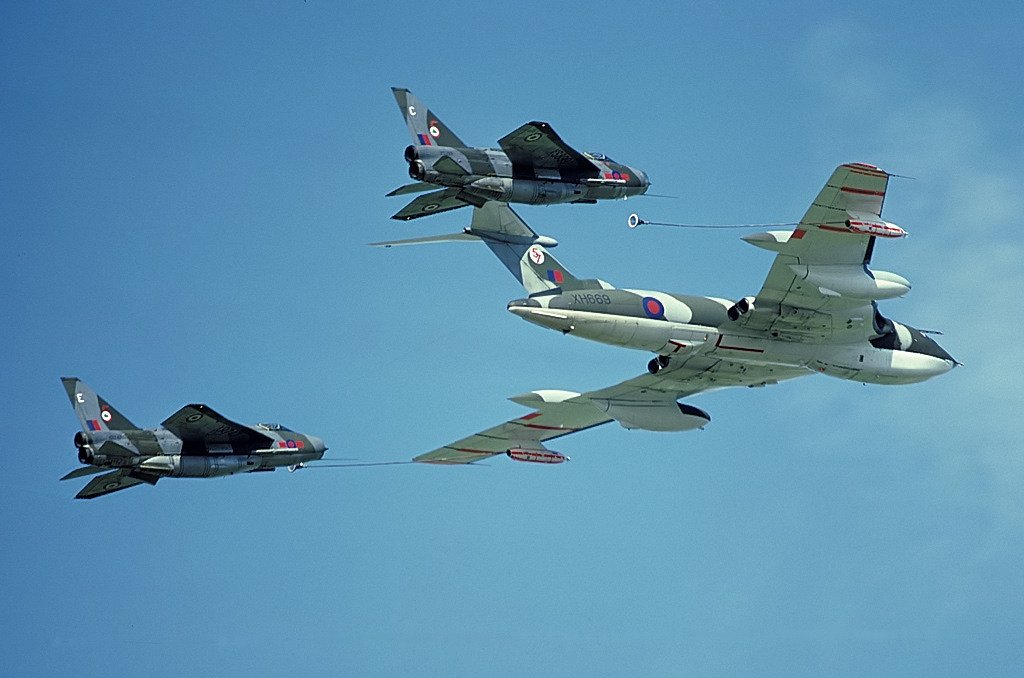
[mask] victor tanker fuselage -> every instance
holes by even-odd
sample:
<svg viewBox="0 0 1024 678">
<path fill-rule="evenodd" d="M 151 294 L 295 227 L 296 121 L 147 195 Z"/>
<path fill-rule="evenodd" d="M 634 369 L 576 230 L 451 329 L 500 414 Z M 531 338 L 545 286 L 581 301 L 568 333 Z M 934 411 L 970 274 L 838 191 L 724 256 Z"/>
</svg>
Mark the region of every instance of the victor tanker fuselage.
<svg viewBox="0 0 1024 678">
<path fill-rule="evenodd" d="M 694 355 L 714 356 L 740 363 L 804 368 L 839 378 L 869 383 L 890 384 L 914 383 L 948 372 L 957 362 L 936 343 L 917 329 L 883 319 L 870 304 L 862 310 L 860 322 L 876 324 L 877 339 L 865 343 L 860 328 L 847 324 L 825 330 L 833 342 L 849 334 L 850 344 L 796 342 L 747 331 L 730 317 L 729 311 L 735 304 L 725 299 L 638 290 L 610 289 L 589 289 L 534 296 L 509 302 L 509 311 L 535 324 L 597 342 L 656 353 L 657 357 L 648 364 L 653 374 L 670 364 Z"/>
</svg>

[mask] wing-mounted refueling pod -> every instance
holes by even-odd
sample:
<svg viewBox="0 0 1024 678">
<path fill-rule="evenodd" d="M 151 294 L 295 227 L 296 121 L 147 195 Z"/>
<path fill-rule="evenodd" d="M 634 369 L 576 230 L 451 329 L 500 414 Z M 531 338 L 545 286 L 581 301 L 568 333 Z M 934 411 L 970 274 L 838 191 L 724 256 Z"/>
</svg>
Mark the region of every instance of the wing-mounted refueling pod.
<svg viewBox="0 0 1024 678">
<path fill-rule="evenodd" d="M 909 235 L 904 229 L 897 225 L 883 220 L 875 214 L 847 211 L 848 218 L 843 224 L 847 231 L 858 234 L 889 238 L 899 238 Z M 819 227 L 828 227 L 828 225 L 823 225 Z"/>
<path fill-rule="evenodd" d="M 548 449 L 542 446 L 536 447 L 530 447 L 514 447 L 507 450 L 505 454 L 510 458 L 516 461 L 525 462 L 551 464 L 556 464 L 571 460 L 570 457 Z"/>
</svg>

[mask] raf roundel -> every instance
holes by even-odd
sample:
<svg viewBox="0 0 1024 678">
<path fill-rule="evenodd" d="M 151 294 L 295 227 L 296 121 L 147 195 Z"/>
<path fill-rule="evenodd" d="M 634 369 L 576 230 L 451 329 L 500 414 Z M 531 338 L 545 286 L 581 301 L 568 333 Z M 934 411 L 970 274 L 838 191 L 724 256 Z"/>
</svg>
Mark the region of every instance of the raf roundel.
<svg viewBox="0 0 1024 678">
<path fill-rule="evenodd" d="M 430 134 L 433 138 L 437 138 L 440 136 L 440 132 L 437 121 L 433 119 L 430 123 L 428 130 Z"/>
<path fill-rule="evenodd" d="M 647 317 L 654 319 L 664 319 L 665 308 L 661 301 L 653 297 L 644 297 L 642 301 L 643 309 Z"/>
<path fill-rule="evenodd" d="M 110 422 L 112 418 L 112 415 L 109 410 L 105 409 L 101 411 L 101 419 L 105 422 Z"/>
</svg>

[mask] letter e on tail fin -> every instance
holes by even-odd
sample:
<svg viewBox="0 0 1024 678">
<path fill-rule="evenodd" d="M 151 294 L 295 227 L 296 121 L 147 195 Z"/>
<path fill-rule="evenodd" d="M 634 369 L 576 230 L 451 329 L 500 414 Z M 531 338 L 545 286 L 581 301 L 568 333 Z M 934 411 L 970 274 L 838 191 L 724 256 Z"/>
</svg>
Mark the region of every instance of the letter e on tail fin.
<svg viewBox="0 0 1024 678">
<path fill-rule="evenodd" d="M 81 380 L 75 377 L 62 377 L 62 381 L 70 401 L 75 410 L 84 431 L 119 430 L 134 430 L 138 428 Z"/>
</svg>

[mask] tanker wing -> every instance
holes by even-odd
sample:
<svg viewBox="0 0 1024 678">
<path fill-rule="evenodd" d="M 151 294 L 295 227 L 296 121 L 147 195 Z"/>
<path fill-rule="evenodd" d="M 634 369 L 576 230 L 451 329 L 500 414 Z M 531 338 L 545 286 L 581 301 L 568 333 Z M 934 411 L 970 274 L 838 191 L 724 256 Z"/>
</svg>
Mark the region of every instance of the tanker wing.
<svg viewBox="0 0 1024 678">
<path fill-rule="evenodd" d="M 513 402 L 533 408 L 532 412 L 415 457 L 412 461 L 441 464 L 468 464 L 502 454 L 517 460 L 550 463 L 565 460 L 564 456 L 553 453 L 543 445 L 548 441 L 614 421 L 629 429 L 635 428 L 653 431 L 682 431 L 705 427 L 711 416 L 697 408 L 677 401 L 682 398 L 708 390 L 729 386 L 760 386 L 807 374 L 808 369 L 765 366 L 757 369 L 708 356 L 695 355 L 683 359 L 671 360 L 655 374 L 645 373 L 612 386 L 584 393 L 558 390 L 539 390 L 510 398 Z"/>
</svg>

